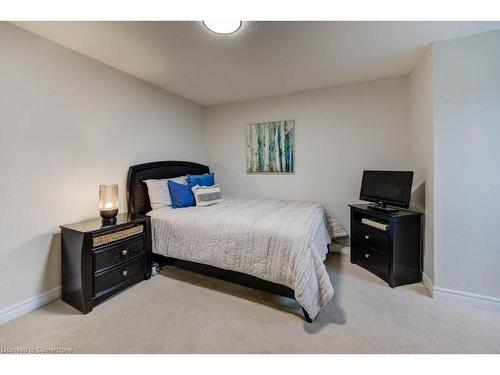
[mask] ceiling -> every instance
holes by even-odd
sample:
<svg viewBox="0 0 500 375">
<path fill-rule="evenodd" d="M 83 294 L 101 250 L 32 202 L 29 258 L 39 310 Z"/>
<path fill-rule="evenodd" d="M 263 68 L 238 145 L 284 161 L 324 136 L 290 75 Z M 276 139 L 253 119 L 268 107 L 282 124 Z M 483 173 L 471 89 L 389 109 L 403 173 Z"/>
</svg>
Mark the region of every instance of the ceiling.
<svg viewBox="0 0 500 375">
<path fill-rule="evenodd" d="M 431 42 L 444 40 L 500 28 L 500 22 L 244 22 L 242 27 L 237 33 L 229 35 L 218 35 L 209 31 L 199 22 L 165 22 L 13 22 L 19 26 L 69 48 L 203 105 L 212 105 L 260 97 L 396 76 L 407 75 Z"/>
</svg>

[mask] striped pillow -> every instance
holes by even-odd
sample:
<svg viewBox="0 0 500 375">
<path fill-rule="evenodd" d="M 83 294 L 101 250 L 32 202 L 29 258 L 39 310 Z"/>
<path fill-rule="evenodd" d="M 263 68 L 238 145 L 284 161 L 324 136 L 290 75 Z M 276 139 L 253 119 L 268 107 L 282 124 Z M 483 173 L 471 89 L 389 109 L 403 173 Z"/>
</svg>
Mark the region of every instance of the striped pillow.
<svg viewBox="0 0 500 375">
<path fill-rule="evenodd" d="M 192 189 L 195 199 L 197 207 L 201 207 L 208 206 L 219 203 L 223 202 L 220 186 L 216 184 L 212 186 L 205 186 L 195 185 Z"/>
</svg>

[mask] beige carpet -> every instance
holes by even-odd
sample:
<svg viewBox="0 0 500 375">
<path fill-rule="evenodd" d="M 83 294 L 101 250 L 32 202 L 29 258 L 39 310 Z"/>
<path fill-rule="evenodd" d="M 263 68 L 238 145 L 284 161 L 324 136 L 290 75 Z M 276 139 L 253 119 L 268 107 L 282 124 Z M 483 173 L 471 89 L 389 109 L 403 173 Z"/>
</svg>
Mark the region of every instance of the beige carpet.
<svg viewBox="0 0 500 375">
<path fill-rule="evenodd" d="M 334 298 L 312 324 L 304 323 L 299 305 L 294 301 L 199 275 L 171 267 L 149 281 L 141 283 L 95 308 L 93 312 L 85 316 L 59 300 L 31 313 L 0 326 L 0 347 L 57 347 L 70 348 L 76 353 L 400 353 L 439 353 L 500 352 L 500 314 L 492 312 L 437 303 L 428 296 L 422 284 L 417 284 L 391 289 L 379 279 L 363 269 L 349 263 L 347 255 L 337 253 L 329 255 L 326 263 L 336 291 Z"/>
</svg>

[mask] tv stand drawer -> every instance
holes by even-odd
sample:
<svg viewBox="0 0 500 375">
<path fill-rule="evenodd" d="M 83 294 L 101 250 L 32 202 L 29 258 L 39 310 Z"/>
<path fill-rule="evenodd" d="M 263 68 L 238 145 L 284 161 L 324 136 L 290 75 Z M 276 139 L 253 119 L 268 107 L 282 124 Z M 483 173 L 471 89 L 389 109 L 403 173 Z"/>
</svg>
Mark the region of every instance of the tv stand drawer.
<svg viewBox="0 0 500 375">
<path fill-rule="evenodd" d="M 390 239 L 389 235 L 381 230 L 373 228 L 367 225 L 355 222 L 353 222 L 351 235 L 353 239 L 388 255 L 390 251 Z"/>
<path fill-rule="evenodd" d="M 350 250 L 354 250 L 354 255 L 355 263 L 364 268 L 370 271 L 384 280 L 384 281 L 388 281 L 389 275 L 389 259 L 388 255 L 380 252 L 361 243 L 354 240 Z"/>
</svg>

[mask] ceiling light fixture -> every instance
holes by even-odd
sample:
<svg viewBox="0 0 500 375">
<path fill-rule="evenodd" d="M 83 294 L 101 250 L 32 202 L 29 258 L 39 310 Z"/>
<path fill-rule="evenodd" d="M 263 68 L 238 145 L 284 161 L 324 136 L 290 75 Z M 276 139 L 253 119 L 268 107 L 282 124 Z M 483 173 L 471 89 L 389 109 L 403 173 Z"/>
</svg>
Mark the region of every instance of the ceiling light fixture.
<svg viewBox="0 0 500 375">
<path fill-rule="evenodd" d="M 213 20 L 211 21 L 202 21 L 203 25 L 209 30 L 215 33 L 225 35 L 234 33 L 240 29 L 242 25 L 242 21 L 220 20 Z"/>
</svg>

